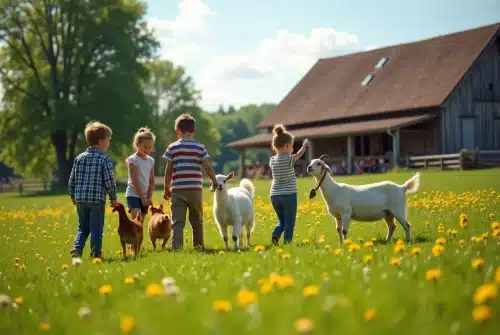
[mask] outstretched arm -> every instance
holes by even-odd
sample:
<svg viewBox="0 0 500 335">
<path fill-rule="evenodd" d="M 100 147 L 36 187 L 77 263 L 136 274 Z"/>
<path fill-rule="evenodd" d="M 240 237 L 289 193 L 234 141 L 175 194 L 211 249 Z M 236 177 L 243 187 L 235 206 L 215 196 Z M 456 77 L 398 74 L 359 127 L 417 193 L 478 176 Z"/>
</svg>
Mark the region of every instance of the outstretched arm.
<svg viewBox="0 0 500 335">
<path fill-rule="evenodd" d="M 302 146 L 298 152 L 297 152 L 295 156 L 295 160 L 297 160 L 301 158 L 305 152 L 308 147 L 308 139 L 305 139 Z"/>
</svg>

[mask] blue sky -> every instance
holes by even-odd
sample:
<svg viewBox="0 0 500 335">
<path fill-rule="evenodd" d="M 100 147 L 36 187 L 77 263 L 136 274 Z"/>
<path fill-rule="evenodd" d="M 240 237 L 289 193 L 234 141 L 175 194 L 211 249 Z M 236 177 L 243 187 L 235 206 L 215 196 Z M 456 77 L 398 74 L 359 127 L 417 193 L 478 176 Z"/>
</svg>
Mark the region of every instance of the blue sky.
<svg viewBox="0 0 500 335">
<path fill-rule="evenodd" d="M 204 108 L 215 110 L 219 104 L 240 106 L 248 103 L 279 102 L 316 61 L 319 57 L 327 57 L 389 45 L 413 41 L 493 23 L 500 22 L 500 0 L 377 0 L 353 0 L 349 1 L 329 0 L 253 0 L 148 0 L 148 19 L 162 45 L 161 56 L 185 67 L 202 93 L 202 104 Z"/>
</svg>

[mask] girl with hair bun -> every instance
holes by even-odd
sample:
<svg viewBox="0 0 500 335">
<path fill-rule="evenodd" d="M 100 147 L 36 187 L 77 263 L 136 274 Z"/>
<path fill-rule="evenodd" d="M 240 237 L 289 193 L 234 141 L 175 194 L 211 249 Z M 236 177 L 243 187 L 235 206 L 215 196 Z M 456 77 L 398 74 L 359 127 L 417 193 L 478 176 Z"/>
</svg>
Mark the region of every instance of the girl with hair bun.
<svg viewBox="0 0 500 335">
<path fill-rule="evenodd" d="M 284 243 L 290 243 L 293 238 L 297 209 L 297 189 L 294 163 L 301 158 L 308 146 L 308 139 L 305 139 L 301 148 L 296 154 L 292 154 L 293 150 L 294 138 L 292 134 L 287 131 L 284 125 L 278 124 L 273 128 L 272 148 L 275 153 L 270 159 L 269 165 L 272 173 L 272 180 L 270 192 L 271 202 L 278 218 L 278 222 L 272 234 L 272 243 L 277 245 L 282 233 L 284 236 Z"/>
<path fill-rule="evenodd" d="M 141 211 L 141 220 L 143 223 L 149 207 L 152 203 L 152 198 L 155 185 L 154 166 L 154 160 L 150 155 L 153 149 L 155 139 L 155 135 L 151 132 L 149 128 L 143 127 L 135 133 L 133 140 L 133 145 L 136 152 L 127 158 L 126 162 L 128 169 L 128 180 L 126 192 L 127 205 L 131 212 L 132 217 L 136 217 L 137 213 Z"/>
</svg>

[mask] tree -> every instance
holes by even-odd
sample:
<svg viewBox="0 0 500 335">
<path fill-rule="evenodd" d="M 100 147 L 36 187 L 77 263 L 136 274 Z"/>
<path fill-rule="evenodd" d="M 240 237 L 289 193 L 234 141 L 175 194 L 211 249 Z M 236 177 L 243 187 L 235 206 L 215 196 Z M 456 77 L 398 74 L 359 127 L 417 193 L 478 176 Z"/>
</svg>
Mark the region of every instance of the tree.
<svg viewBox="0 0 500 335">
<path fill-rule="evenodd" d="M 0 139 L 5 145 L 3 156 L 7 163 L 17 169 L 33 175 L 48 174 L 53 163 L 57 163 L 59 185 L 66 185 L 77 149 L 85 147 L 82 132 L 84 125 L 93 118 L 109 124 L 114 129 L 112 149 L 116 149 L 122 143 L 130 143 L 132 135 L 138 124 L 150 119 L 151 113 L 150 103 L 142 90 L 142 83 L 147 79 L 149 72 L 143 61 L 151 58 L 158 44 L 147 27 L 144 17 L 146 9 L 143 1 L 133 0 L 0 0 L 0 41 L 3 45 L 0 50 L 0 75 L 4 90 L 4 109 L 0 121 Z"/>
<path fill-rule="evenodd" d="M 183 109 L 183 108 L 196 106 L 200 100 L 200 92 L 195 89 L 192 77 L 188 76 L 182 66 L 176 66 L 171 62 L 167 60 L 157 60 L 146 63 L 150 70 L 151 74 L 145 85 L 145 88 L 149 95 L 154 106 L 154 122 L 151 128 L 156 135 L 156 149 L 154 153 L 155 163 L 155 174 L 158 175 L 161 171 L 162 146 L 167 144 L 166 139 L 163 135 L 167 124 L 167 119 L 170 119 L 172 111 Z"/>
<path fill-rule="evenodd" d="M 219 115 L 224 115 L 225 113 L 224 107 L 221 103 L 221 105 L 219 105 L 217 112 Z"/>
</svg>

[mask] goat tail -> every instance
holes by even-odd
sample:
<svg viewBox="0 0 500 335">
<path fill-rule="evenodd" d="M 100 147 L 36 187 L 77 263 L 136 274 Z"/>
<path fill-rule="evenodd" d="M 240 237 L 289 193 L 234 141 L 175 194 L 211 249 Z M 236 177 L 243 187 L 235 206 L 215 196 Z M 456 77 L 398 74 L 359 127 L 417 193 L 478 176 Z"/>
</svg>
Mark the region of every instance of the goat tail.
<svg viewBox="0 0 500 335">
<path fill-rule="evenodd" d="M 405 191 L 405 193 L 413 193 L 417 192 L 420 186 L 420 174 L 418 171 L 413 177 L 406 181 L 403 185 L 403 187 Z"/>
<path fill-rule="evenodd" d="M 248 191 L 253 201 L 255 194 L 255 188 L 253 184 L 250 179 L 244 178 L 240 181 L 240 186 Z"/>
</svg>

